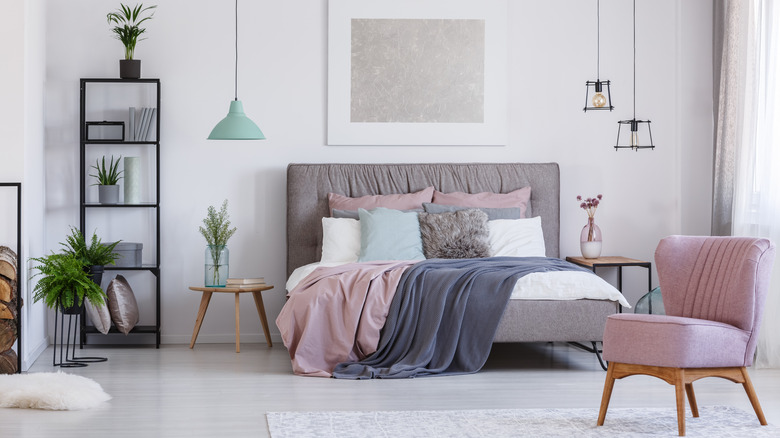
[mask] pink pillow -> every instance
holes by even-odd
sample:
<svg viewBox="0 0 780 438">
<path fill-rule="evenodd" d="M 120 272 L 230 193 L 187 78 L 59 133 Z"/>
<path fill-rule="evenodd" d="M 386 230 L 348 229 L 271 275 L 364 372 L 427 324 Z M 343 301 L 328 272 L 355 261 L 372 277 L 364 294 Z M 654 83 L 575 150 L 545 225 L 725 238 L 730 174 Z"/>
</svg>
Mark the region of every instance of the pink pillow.
<svg viewBox="0 0 780 438">
<path fill-rule="evenodd" d="M 361 208 L 368 210 L 378 207 L 401 210 L 422 209 L 422 204 L 430 202 L 433 197 L 434 187 L 428 187 L 420 191 L 414 193 L 404 194 L 378 195 L 368 195 L 356 198 L 351 198 L 340 194 L 332 193 L 328 194 L 329 207 L 332 215 L 334 209 L 355 211 Z"/>
<path fill-rule="evenodd" d="M 521 208 L 521 217 L 526 217 L 525 215 L 531 194 L 531 187 L 525 187 L 505 194 L 486 192 L 474 194 L 459 192 L 443 193 L 436 190 L 433 195 L 433 204 L 467 207 L 488 208 L 508 208 L 517 207 Z"/>
</svg>

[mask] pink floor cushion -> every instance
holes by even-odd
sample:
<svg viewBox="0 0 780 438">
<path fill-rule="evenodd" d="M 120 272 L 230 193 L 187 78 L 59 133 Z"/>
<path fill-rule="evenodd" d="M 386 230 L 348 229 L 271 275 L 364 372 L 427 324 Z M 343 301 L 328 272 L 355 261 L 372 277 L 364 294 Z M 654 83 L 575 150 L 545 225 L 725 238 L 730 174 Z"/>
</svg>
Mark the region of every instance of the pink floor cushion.
<svg viewBox="0 0 780 438">
<path fill-rule="evenodd" d="M 605 360 L 614 362 L 655 366 L 688 368 L 745 366 L 748 361 L 746 348 L 750 332 L 739 329 L 731 325 L 714 321 L 682 317 L 662 315 L 628 314 L 616 314 L 608 317 L 604 334 L 603 346 L 603 356 Z"/>
</svg>

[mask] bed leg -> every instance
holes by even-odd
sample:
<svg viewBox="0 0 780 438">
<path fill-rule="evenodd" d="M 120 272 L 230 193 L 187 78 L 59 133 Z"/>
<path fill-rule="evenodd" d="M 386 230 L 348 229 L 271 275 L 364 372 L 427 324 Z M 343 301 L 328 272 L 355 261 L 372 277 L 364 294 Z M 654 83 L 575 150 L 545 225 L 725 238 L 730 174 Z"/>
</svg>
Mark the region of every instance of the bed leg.
<svg viewBox="0 0 780 438">
<path fill-rule="evenodd" d="M 596 342 L 592 341 L 591 343 L 592 347 L 588 347 L 578 342 L 569 342 L 569 344 L 588 352 L 595 354 L 603 370 L 607 372 L 607 365 L 603 359 L 601 354 L 601 350 L 599 349 Z"/>
</svg>

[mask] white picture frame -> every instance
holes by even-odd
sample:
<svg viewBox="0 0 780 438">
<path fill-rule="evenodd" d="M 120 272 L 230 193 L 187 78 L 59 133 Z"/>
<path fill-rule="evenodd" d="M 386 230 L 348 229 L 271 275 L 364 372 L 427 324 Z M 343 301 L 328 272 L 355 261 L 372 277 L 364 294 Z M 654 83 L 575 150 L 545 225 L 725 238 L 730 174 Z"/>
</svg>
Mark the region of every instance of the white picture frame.
<svg viewBox="0 0 780 438">
<path fill-rule="evenodd" d="M 498 146 L 507 144 L 507 0 L 395 0 L 391 2 L 371 0 L 330 0 L 328 30 L 328 122 L 327 145 L 453 145 Z M 476 47 L 477 56 L 471 55 L 465 58 L 465 71 L 477 71 L 468 79 L 474 82 L 458 88 L 474 94 L 464 97 L 445 95 L 447 87 L 442 85 L 434 71 L 422 78 L 407 72 L 379 79 L 387 81 L 418 82 L 409 86 L 425 93 L 440 93 L 415 97 L 421 101 L 448 101 L 451 113 L 414 114 L 411 121 L 398 117 L 403 110 L 391 108 L 377 117 L 353 106 L 353 84 L 355 95 L 361 95 L 369 87 L 353 80 L 352 57 L 361 50 L 368 54 L 386 49 L 388 44 L 368 33 L 355 33 L 356 50 L 353 54 L 353 25 L 359 30 L 382 22 L 400 25 L 403 38 L 405 26 L 430 32 L 435 38 L 420 38 L 422 42 L 444 39 L 443 46 L 429 45 L 424 49 L 426 57 L 437 59 L 441 57 L 431 56 L 431 51 L 451 52 L 446 44 L 458 49 L 462 42 L 484 41 L 484 47 Z M 398 107 L 405 96 L 381 94 L 378 98 L 368 90 L 372 102 L 376 99 L 378 106 Z M 474 24 L 475 20 L 482 22 L 482 34 L 477 36 L 480 26 L 462 26 L 451 35 L 439 38 L 438 30 L 451 24 Z M 388 61 L 388 66 L 404 65 L 404 56 L 416 56 L 417 43 L 413 43 L 399 58 Z M 432 65 L 432 69 L 445 69 L 444 65 Z M 479 62 L 484 62 L 483 71 L 479 72 Z M 430 81 L 430 88 L 420 81 Z M 357 77 L 362 70 L 356 70 Z"/>
</svg>

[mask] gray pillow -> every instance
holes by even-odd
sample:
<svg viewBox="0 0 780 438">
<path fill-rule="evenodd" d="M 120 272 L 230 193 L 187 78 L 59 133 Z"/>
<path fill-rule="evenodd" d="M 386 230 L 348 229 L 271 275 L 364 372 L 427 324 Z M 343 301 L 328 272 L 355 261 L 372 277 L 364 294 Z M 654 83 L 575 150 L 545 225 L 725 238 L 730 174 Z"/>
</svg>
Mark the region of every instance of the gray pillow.
<svg viewBox="0 0 780 438">
<path fill-rule="evenodd" d="M 127 335 L 139 321 L 139 309 L 133 292 L 127 280 L 121 275 L 117 275 L 109 284 L 106 292 L 108 300 L 108 306 L 111 316 L 112 321 L 119 331 Z"/>
<path fill-rule="evenodd" d="M 431 213 L 419 213 L 418 217 L 423 245 L 423 251 L 426 258 L 460 259 L 467 258 L 481 258 L 488 257 L 490 252 L 489 239 L 488 214 L 478 209 L 466 209 L 452 212 L 447 212 L 435 214 Z"/>
<path fill-rule="evenodd" d="M 518 207 L 506 208 L 483 208 L 469 207 L 455 206 L 427 203 L 423 203 L 424 212 L 437 214 L 438 213 L 451 212 L 470 209 L 476 209 L 485 212 L 488 216 L 488 220 L 507 219 L 519 219 L 524 218 L 522 209 Z"/>
<path fill-rule="evenodd" d="M 359 216 L 358 211 L 337 209 L 333 209 L 332 214 L 332 218 L 347 218 L 359 220 Z M 418 213 L 423 212 L 423 209 L 411 209 L 409 210 L 401 210 L 404 212 L 416 212 Z"/>
</svg>

